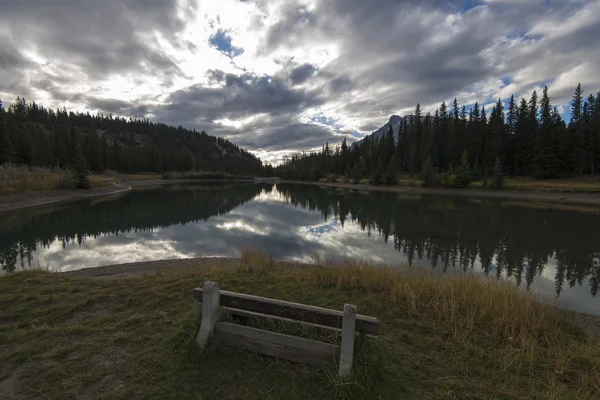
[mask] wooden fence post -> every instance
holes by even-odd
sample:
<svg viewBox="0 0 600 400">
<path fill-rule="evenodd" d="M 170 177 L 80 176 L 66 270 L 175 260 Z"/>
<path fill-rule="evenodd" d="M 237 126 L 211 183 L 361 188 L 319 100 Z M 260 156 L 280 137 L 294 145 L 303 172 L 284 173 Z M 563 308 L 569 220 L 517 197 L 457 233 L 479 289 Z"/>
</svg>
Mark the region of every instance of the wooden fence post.
<svg viewBox="0 0 600 400">
<path fill-rule="evenodd" d="M 352 368 L 354 351 L 356 316 L 356 305 L 346 304 L 344 306 L 344 312 L 342 326 L 342 334 L 340 354 L 339 377 L 344 378 L 350 376 L 352 372 Z"/>
<path fill-rule="evenodd" d="M 220 290 L 218 285 L 216 282 L 208 281 L 203 285 L 202 298 L 202 319 L 200 328 L 195 342 L 203 349 L 214 330 L 214 328 L 219 318 L 220 300 Z"/>
</svg>

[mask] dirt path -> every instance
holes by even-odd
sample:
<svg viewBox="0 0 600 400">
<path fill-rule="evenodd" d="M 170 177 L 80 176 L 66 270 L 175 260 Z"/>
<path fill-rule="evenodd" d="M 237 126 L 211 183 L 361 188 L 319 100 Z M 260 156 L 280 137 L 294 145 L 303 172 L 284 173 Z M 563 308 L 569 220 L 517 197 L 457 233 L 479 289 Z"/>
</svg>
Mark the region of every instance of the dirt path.
<svg viewBox="0 0 600 400">
<path fill-rule="evenodd" d="M 109 187 L 86 190 L 78 189 L 62 189 L 43 191 L 30 192 L 8 196 L 0 196 L 0 213 L 23 208 L 38 206 L 59 202 L 73 201 L 98 196 L 111 195 L 127 191 L 131 189 L 130 185 L 124 183 L 120 184 L 115 184 Z"/>
<path fill-rule="evenodd" d="M 0 214 L 5 212 L 23 208 L 45 205 L 52 203 L 74 201 L 91 197 L 111 195 L 127 191 L 133 188 L 139 188 L 164 185 L 169 184 L 196 183 L 223 183 L 246 182 L 253 182 L 248 180 L 232 180 L 180 179 L 174 179 L 172 180 L 152 180 L 130 181 L 118 184 L 114 184 L 109 187 L 86 190 L 76 189 L 65 189 L 47 190 L 23 193 L 15 195 L 4 196 L 0 196 Z"/>
<path fill-rule="evenodd" d="M 350 184 L 321 182 L 299 181 L 280 181 L 284 183 L 307 184 L 328 187 L 359 190 L 379 191 L 410 194 L 419 194 L 443 196 L 447 196 L 500 199 L 520 201 L 528 201 L 559 204 L 572 204 L 594 206 L 600 206 L 600 193 L 578 193 L 556 192 L 546 192 L 484 189 L 474 188 L 465 189 L 447 188 L 426 188 L 414 186 L 377 186 L 361 184 Z"/>
</svg>

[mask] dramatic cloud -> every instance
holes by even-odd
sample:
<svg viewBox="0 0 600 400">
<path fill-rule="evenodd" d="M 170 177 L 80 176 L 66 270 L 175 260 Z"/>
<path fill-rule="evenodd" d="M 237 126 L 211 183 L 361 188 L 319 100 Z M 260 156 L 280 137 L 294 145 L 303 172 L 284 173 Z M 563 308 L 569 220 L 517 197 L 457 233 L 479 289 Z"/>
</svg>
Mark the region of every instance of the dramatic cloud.
<svg viewBox="0 0 600 400">
<path fill-rule="evenodd" d="M 16 1 L 0 0 L 0 97 L 7 102 L 20 95 L 48 106 L 141 117 L 202 130 L 223 136 L 251 150 L 265 160 L 276 162 L 294 152 L 319 148 L 325 141 L 338 142 L 345 136 L 351 141 L 381 126 L 393 114 L 409 114 L 418 101 L 427 112 L 456 97 L 461 104 L 492 103 L 499 97 L 529 96 L 532 91 L 548 84 L 553 104 L 565 107 L 578 81 L 582 83 L 587 94 L 600 90 L 600 0 L 515 1 L 511 0 L 464 1 L 458 0 L 302 0 L 136 0 L 126 1 L 62 0 L 50 2 L 44 0 Z"/>
</svg>

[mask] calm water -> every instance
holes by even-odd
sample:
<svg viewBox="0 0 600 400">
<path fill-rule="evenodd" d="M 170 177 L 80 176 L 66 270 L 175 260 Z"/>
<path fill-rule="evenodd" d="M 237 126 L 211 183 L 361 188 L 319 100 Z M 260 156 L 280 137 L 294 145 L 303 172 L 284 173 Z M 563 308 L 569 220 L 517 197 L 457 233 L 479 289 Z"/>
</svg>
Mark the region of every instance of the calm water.
<svg viewBox="0 0 600 400">
<path fill-rule="evenodd" d="M 261 249 L 279 259 L 310 261 L 314 258 L 368 257 L 377 261 L 416 263 L 445 272 L 460 272 L 467 270 L 510 279 L 522 287 L 552 298 L 558 296 L 563 306 L 585 312 L 600 314 L 600 302 L 597 295 L 600 282 L 600 214 L 560 210 L 546 210 L 503 202 L 326 189 L 307 185 L 207 184 L 201 185 L 174 185 L 130 192 L 119 196 L 20 211 L 0 216 L 0 262 L 3 271 L 40 266 L 62 271 L 96 266 L 145 260 L 210 256 L 237 256 L 241 247 Z"/>
</svg>

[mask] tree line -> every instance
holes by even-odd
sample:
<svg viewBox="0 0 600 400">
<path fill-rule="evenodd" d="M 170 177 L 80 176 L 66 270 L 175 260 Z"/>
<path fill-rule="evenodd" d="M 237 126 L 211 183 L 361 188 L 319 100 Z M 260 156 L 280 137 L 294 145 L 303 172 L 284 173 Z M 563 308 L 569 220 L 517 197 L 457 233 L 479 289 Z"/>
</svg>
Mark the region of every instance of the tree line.
<svg viewBox="0 0 600 400">
<path fill-rule="evenodd" d="M 20 165 L 52 167 L 71 169 L 84 168 L 96 173 L 109 169 L 125 173 L 131 173 L 140 171 L 161 173 L 167 171 L 219 171 L 237 174 L 249 174 L 261 171 L 262 163 L 257 157 L 224 139 L 193 130 L 152 122 L 147 119 L 132 119 L 78 112 L 67 112 L 66 108 L 53 110 L 18 97 L 15 102 L 4 109 L 0 101 L 0 164 L 9 163 Z"/>
<path fill-rule="evenodd" d="M 472 107 L 460 106 L 455 98 L 450 107 L 443 102 L 436 112 L 423 114 L 419 103 L 412 114 L 401 119 L 396 135 L 390 123 L 386 134 L 379 138 L 368 136 L 349 147 L 345 140 L 333 148 L 326 142 L 321 151 L 294 155 L 278 167 L 267 166 L 267 172 L 287 179 L 316 180 L 327 178 L 333 180 L 343 177 L 356 183 L 367 179 L 373 184 L 396 184 L 400 174 L 420 175 L 425 185 L 434 183 L 436 177 L 449 186 L 466 186 L 473 180 L 491 181 L 494 186 L 502 187 L 504 176 L 530 176 L 540 179 L 596 175 L 600 167 L 600 92 L 595 96 L 590 94 L 585 100 L 581 83 L 576 88 L 571 104 L 571 117 L 567 126 L 556 107 L 551 106 L 548 88 L 544 87 L 541 100 L 535 90 L 528 101 L 524 98 L 519 101 L 512 95 L 507 106 L 499 98 L 489 113 L 476 102 Z"/>
</svg>

